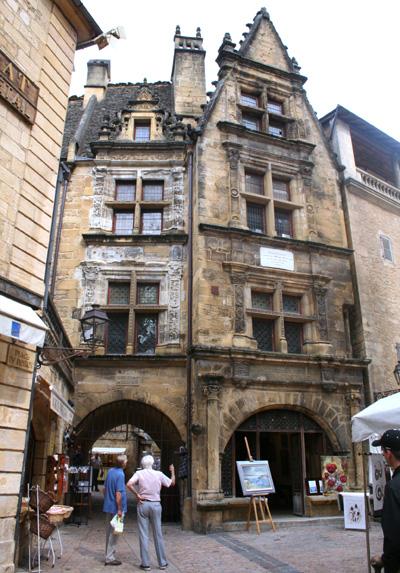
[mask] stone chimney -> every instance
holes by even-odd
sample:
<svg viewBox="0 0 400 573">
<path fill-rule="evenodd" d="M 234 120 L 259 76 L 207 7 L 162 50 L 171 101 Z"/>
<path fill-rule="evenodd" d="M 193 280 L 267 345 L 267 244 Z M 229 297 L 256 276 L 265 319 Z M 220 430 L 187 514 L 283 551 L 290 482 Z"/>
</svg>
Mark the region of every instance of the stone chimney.
<svg viewBox="0 0 400 573">
<path fill-rule="evenodd" d="M 99 102 L 104 98 L 107 86 L 111 78 L 110 73 L 110 60 L 90 60 L 87 64 L 88 71 L 87 72 L 87 80 L 85 85 L 84 100 L 84 106 L 85 108 L 91 96 L 94 94 Z"/>
<path fill-rule="evenodd" d="M 182 36 L 179 27 L 177 25 L 174 40 L 175 45 L 173 66 L 171 79 L 173 84 L 175 113 L 183 116 L 188 119 L 200 116 L 203 112 L 202 106 L 206 104 L 205 58 L 205 52 L 203 49 L 203 40 L 201 36 L 200 28 L 197 28 L 196 37 Z"/>
</svg>

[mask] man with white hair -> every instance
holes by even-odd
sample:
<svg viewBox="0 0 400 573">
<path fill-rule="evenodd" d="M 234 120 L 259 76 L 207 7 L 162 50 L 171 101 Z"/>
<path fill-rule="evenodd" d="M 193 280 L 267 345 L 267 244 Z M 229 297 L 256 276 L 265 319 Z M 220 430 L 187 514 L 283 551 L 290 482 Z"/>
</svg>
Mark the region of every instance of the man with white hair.
<svg viewBox="0 0 400 573">
<path fill-rule="evenodd" d="M 137 508 L 137 518 L 139 533 L 141 560 L 140 568 L 146 571 L 150 571 L 149 544 L 149 524 L 151 524 L 153 533 L 153 538 L 160 570 L 165 570 L 168 566 L 166 558 L 161 526 L 161 516 L 162 510 L 160 500 L 160 491 L 162 486 L 169 487 L 175 485 L 175 470 L 172 464 L 168 467 L 171 473 L 171 478 L 167 477 L 164 473 L 153 469 L 154 459 L 152 455 L 145 455 L 141 461 L 142 470 L 137 471 L 127 483 L 128 489 L 134 493 L 138 501 Z"/>
<path fill-rule="evenodd" d="M 125 484 L 125 476 L 124 472 L 127 462 L 127 455 L 118 455 L 116 461 L 116 465 L 108 471 L 106 480 L 104 486 L 104 497 L 103 510 L 106 514 L 106 539 L 105 566 L 116 566 L 121 565 L 121 561 L 116 558 L 115 554 L 118 535 L 115 535 L 110 522 L 117 513 L 121 519 L 127 511 L 127 500 Z"/>
</svg>

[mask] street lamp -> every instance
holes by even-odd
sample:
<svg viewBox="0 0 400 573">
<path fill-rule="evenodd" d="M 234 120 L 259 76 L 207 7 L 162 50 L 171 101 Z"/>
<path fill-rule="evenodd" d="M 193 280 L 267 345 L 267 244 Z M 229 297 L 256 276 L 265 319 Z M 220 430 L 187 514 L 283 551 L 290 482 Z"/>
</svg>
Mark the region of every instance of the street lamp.
<svg viewBox="0 0 400 573">
<path fill-rule="evenodd" d="M 95 347 L 104 343 L 105 332 L 105 328 L 109 320 L 109 319 L 106 313 L 100 309 L 98 304 L 93 304 L 91 309 L 86 311 L 84 315 L 80 320 L 82 332 L 83 342 L 89 346 L 94 351 Z"/>
</svg>

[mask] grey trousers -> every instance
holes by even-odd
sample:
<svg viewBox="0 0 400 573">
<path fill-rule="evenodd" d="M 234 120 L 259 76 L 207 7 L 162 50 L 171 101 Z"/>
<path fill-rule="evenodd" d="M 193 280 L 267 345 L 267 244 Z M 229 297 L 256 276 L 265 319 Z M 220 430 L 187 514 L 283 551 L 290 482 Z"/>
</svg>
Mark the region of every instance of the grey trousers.
<svg viewBox="0 0 400 573">
<path fill-rule="evenodd" d="M 106 513 L 106 538 L 105 561 L 106 563 L 114 561 L 116 558 L 115 554 L 117 542 L 119 535 L 115 535 L 113 532 L 114 530 L 110 523 L 115 514 L 111 513 Z"/>
<path fill-rule="evenodd" d="M 137 505 L 137 519 L 139 534 L 141 561 L 142 566 L 150 566 L 149 547 L 149 524 L 151 524 L 153 534 L 153 538 L 159 566 L 163 566 L 167 564 L 161 526 L 161 516 L 162 510 L 160 502 L 151 502 L 145 501 Z"/>
</svg>

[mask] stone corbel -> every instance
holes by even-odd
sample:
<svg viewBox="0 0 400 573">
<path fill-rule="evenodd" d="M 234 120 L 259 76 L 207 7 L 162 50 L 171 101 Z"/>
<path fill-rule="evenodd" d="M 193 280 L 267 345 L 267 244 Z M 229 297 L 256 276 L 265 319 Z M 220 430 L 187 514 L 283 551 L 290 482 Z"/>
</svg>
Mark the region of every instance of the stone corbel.
<svg viewBox="0 0 400 573">
<path fill-rule="evenodd" d="M 207 398 L 208 401 L 213 400 L 218 400 L 219 396 L 224 380 L 224 376 L 220 375 L 206 375 L 202 377 L 202 389 L 203 393 Z"/>
<path fill-rule="evenodd" d="M 327 368 L 321 368 L 321 384 L 323 392 L 328 393 L 333 393 L 337 391 L 338 385 L 334 380 L 335 374 L 334 370 Z"/>
</svg>

